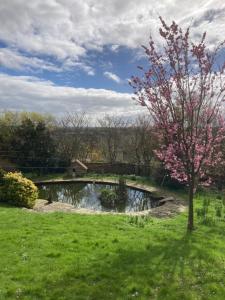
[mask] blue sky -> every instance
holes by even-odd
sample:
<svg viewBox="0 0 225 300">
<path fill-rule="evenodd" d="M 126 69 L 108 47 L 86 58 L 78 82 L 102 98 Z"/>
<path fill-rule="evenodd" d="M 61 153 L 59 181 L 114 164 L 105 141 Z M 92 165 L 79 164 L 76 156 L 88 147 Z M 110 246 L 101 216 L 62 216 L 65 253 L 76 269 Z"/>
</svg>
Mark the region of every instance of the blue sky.
<svg viewBox="0 0 225 300">
<path fill-rule="evenodd" d="M 89 75 L 85 70 L 73 70 L 73 69 L 62 74 L 56 74 L 53 72 L 42 75 L 47 77 L 45 78 L 50 78 L 58 84 L 63 85 L 67 85 L 76 87 L 93 88 L 103 88 L 113 90 L 119 92 L 126 92 L 130 93 L 131 89 L 128 83 L 128 79 L 135 73 L 137 72 L 137 65 L 144 59 L 137 59 L 134 52 L 126 47 L 120 47 L 116 52 L 111 50 L 111 46 L 105 46 L 102 51 L 87 51 L 87 63 L 92 67 L 94 74 Z"/>
<path fill-rule="evenodd" d="M 11 110 L 24 110 L 45 112 L 60 115 L 68 111 L 85 112 L 95 118 L 107 113 L 132 117 L 147 110 L 138 106 L 131 100 L 132 92 L 127 80 L 134 74 L 138 74 L 137 65 L 146 65 L 140 45 L 147 43 L 150 32 L 158 42 L 158 16 L 161 15 L 169 22 L 174 19 L 184 27 L 191 26 L 194 40 L 205 30 L 208 32 L 207 41 L 212 47 L 218 41 L 224 39 L 225 9 L 224 0 L 205 0 L 193 1 L 163 0 L 159 1 L 145 0 L 97 0 L 19 0 L 11 0 L 9 1 L 0 1 L 0 111 Z"/>
<path fill-rule="evenodd" d="M 43 79 L 44 80 L 50 80 L 59 86 L 64 86 L 88 88 L 94 88 L 101 89 L 101 88 L 128 93 L 132 92 L 131 88 L 128 83 L 128 81 L 132 76 L 138 72 L 137 66 L 146 64 L 145 58 L 137 55 L 137 53 L 142 52 L 141 46 L 139 51 L 123 46 L 117 46 L 115 51 L 113 45 L 106 45 L 101 51 L 93 50 L 87 51 L 86 56 L 81 62 L 87 66 L 87 69 L 78 65 L 66 70 L 62 71 L 47 70 L 39 68 L 28 67 L 20 68 L 19 69 L 2 65 L 0 65 L 0 72 L 15 76 L 27 76 L 32 75 Z M 53 57 L 35 54 L 35 58 L 48 62 L 59 68 L 63 65 Z M 29 58 L 34 57 L 22 50 L 20 53 Z M 9 49 L 4 43 L 0 43 L 0 49 Z"/>
</svg>

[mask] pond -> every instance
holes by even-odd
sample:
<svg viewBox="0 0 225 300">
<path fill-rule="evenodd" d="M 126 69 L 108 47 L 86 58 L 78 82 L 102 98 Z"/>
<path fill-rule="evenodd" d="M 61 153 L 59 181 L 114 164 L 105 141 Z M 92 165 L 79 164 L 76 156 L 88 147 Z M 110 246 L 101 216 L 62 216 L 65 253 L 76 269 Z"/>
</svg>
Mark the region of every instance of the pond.
<svg viewBox="0 0 225 300">
<path fill-rule="evenodd" d="M 159 206 L 159 199 L 153 197 L 151 193 L 141 190 L 133 188 L 126 187 L 122 190 L 118 188 L 120 186 L 116 185 L 95 183 L 77 182 L 70 183 L 55 183 L 39 184 L 39 197 L 46 200 L 55 201 L 71 204 L 76 208 L 83 208 L 98 211 L 127 212 L 134 212 L 141 211 L 149 209 L 153 207 Z M 105 195 L 108 197 L 103 197 Z"/>
</svg>

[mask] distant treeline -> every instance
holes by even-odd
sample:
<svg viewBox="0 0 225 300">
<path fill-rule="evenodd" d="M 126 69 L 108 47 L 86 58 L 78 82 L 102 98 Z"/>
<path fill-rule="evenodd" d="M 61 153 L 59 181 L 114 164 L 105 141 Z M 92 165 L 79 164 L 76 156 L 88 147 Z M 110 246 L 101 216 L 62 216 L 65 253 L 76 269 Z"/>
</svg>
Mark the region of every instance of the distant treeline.
<svg viewBox="0 0 225 300">
<path fill-rule="evenodd" d="M 168 180 L 169 174 L 164 168 L 155 155 L 155 150 L 160 146 L 160 142 L 156 139 L 150 117 L 145 115 L 139 116 L 134 120 L 129 122 L 121 117 L 106 115 L 96 121 L 96 127 L 90 127 L 88 121 L 86 114 L 69 113 L 60 119 L 57 119 L 50 115 L 24 112 L 20 113 L 6 112 L 0 115 L 0 164 L 6 168 L 14 166 L 26 172 L 59 172 L 64 171 L 70 166 L 72 159 L 79 159 L 85 162 L 103 162 L 111 164 L 122 163 L 145 166 L 155 178 L 160 182 Z M 223 181 L 224 167 L 221 166 L 221 170 L 212 170 L 215 180 L 220 183 Z"/>
</svg>

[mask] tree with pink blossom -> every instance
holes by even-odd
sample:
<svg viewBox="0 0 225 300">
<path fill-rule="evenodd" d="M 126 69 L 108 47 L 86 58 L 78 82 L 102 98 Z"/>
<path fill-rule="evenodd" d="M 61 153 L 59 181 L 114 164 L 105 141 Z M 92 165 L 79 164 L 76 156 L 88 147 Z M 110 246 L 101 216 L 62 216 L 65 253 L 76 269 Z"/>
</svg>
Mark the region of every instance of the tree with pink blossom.
<svg viewBox="0 0 225 300">
<path fill-rule="evenodd" d="M 148 47 L 143 46 L 148 62 L 147 68 L 139 67 L 143 76 L 132 77 L 130 83 L 134 90 L 136 99 L 141 105 L 146 106 L 151 114 L 152 120 L 161 146 L 156 152 L 157 157 L 163 162 L 166 169 L 170 171 L 171 176 L 181 182 L 187 184 L 189 192 L 188 227 L 190 231 L 194 229 L 194 211 L 193 204 L 194 194 L 199 184 L 211 185 L 211 180 L 208 173 L 209 169 L 222 163 L 221 145 L 225 137 L 225 126 L 222 103 L 225 99 L 225 79 L 224 75 L 225 65 L 225 59 L 222 53 L 224 42 L 212 49 L 206 46 L 206 33 L 203 34 L 199 42 L 193 41 L 190 36 L 190 29 L 183 30 L 174 22 L 168 26 L 160 16 L 161 26 L 159 33 L 164 46 L 158 47 L 151 36 Z"/>
</svg>

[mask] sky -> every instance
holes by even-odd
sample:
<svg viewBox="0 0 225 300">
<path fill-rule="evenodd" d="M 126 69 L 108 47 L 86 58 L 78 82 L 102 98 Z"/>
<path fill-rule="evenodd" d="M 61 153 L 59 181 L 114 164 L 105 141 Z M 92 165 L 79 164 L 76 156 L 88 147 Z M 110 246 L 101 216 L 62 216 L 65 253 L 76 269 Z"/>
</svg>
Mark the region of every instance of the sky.
<svg viewBox="0 0 225 300">
<path fill-rule="evenodd" d="M 133 117 L 140 113 L 146 112 L 146 108 L 139 106 L 132 98 L 132 90 L 128 83 L 131 76 L 139 74 L 136 66 L 147 64 L 141 45 L 147 45 L 150 33 L 158 43 L 159 14 L 168 22 L 174 20 L 185 28 L 191 25 L 193 38 L 197 40 L 202 32 L 207 31 L 207 41 L 212 47 L 219 41 L 224 40 L 225 16 L 225 0 L 191 0 L 187 1 L 177 0 L 46 0 L 0 0 L 0 111 L 10 110 L 15 111 L 33 111 L 49 113 L 59 116 L 69 112 L 85 112 L 92 118 L 97 118 L 106 114 Z"/>
</svg>

